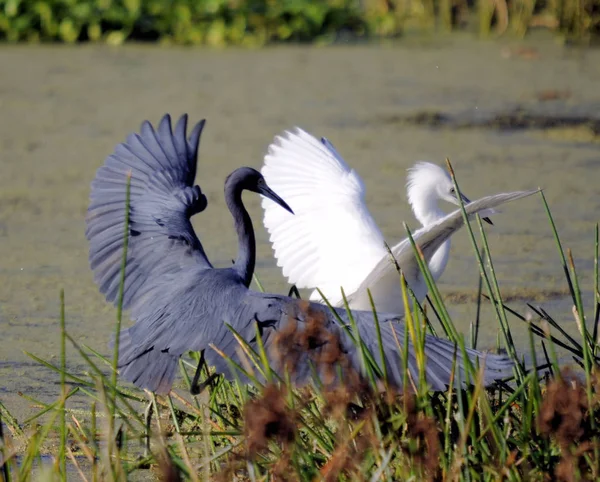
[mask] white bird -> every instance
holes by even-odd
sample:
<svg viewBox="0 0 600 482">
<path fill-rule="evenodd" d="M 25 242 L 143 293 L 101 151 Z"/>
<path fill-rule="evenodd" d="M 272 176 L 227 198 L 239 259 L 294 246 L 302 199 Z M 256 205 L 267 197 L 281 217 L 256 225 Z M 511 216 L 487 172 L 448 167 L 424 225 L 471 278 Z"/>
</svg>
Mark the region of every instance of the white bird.
<svg viewBox="0 0 600 482">
<path fill-rule="evenodd" d="M 357 172 L 350 168 L 326 137 L 320 141 L 300 128 L 295 128 L 293 132 L 287 131 L 270 145 L 261 171 L 266 181 L 293 209 L 295 216 L 286 216 L 281 208 L 268 199 L 263 198 L 264 220 L 277 261 L 288 281 L 300 288 L 314 289 L 309 299 L 318 301 L 322 299 L 317 287 L 333 306 L 343 307 L 342 286 L 351 309 L 372 310 L 367 287 L 379 312 L 403 314 L 404 308 L 398 272 L 386 249 L 384 237 L 365 204 L 365 186 Z M 438 207 L 438 201 L 443 200 L 459 205 L 451 177 L 443 168 L 428 162 L 417 162 L 408 172 L 407 188 L 408 200 L 417 219 L 425 228 L 443 219 L 446 214 Z M 434 254 L 428 266 L 435 281 L 442 275 L 449 258 L 450 242 L 449 237 Z M 404 275 L 420 304 L 427 295 L 426 283 L 418 268 Z M 399 253 L 409 240 L 405 239 L 392 248 L 392 253 Z M 463 195 L 464 204 L 471 202 Z M 488 209 L 485 214 L 496 212 Z"/>
</svg>

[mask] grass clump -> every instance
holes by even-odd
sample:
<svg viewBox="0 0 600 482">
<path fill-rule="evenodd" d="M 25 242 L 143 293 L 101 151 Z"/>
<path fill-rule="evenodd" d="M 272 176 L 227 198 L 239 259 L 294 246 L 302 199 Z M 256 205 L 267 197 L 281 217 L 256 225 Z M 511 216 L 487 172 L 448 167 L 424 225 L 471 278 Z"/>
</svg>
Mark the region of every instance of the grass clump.
<svg viewBox="0 0 600 482">
<path fill-rule="evenodd" d="M 236 370 L 246 382 L 219 379 L 200 396 L 190 396 L 189 391 L 198 356 L 179 362 L 185 386 L 177 388 L 164 397 L 121 386 L 116 377 L 116 363 L 89 347 L 80 345 L 69 335 L 65 322 L 64 299 L 61 295 L 62 354 L 59 366 L 31 356 L 60 376 L 60 396 L 27 420 L 18 422 L 0 403 L 0 472 L 6 481 L 37 479 L 41 471 L 49 480 L 122 481 L 151 470 L 164 480 L 392 481 L 397 480 L 491 481 L 596 480 L 600 477 L 600 392 L 598 328 L 600 294 L 595 289 L 592 323 L 587 323 L 572 255 L 565 256 L 550 210 L 542 196 L 572 299 L 581 339 L 570 336 L 542 307 L 535 307 L 537 318 L 529 321 L 502 301 L 482 223 L 477 219 L 475 229 L 466 221 L 488 299 L 493 303 L 501 333 L 501 346 L 516 361 L 514 378 L 485 389 L 482 367 L 470 367 L 467 374 L 471 383 L 465 390 L 453 383 L 445 392 L 430 392 L 407 373 L 404 393 L 387 386 L 382 352 L 370 353 L 359 338 L 354 338 L 364 370 L 354 371 L 334 335 L 323 329 L 323 320 L 305 304 L 307 323 L 300 331 L 292 322 L 278 334 L 276 345 L 286 369 L 280 377 L 272 370 L 258 331 L 255 350 L 238 336 L 243 361 Z M 430 291 L 430 304 L 422 308 L 414 299 L 410 311 L 410 291 L 400 275 L 407 315 L 405 337 L 415 345 L 420 382 L 424 381 L 425 354 L 423 348 L 424 333 L 433 331 L 436 317 L 446 336 L 456 341 L 459 349 L 464 350 L 463 335 L 457 331 L 419 252 L 415 250 Z M 315 375 L 312 385 L 297 387 L 289 381 L 304 348 L 316 343 L 328 346 L 312 359 Z M 530 357 L 526 364 L 514 346 L 509 317 L 529 323 Z M 88 366 L 84 373 L 69 372 L 64 355 L 66 342 L 71 343 Z M 567 350 L 575 363 L 572 370 L 560 369 L 556 348 Z M 69 406 L 72 397 L 84 395 L 88 409 L 76 411 Z M 596 226 L 594 286 L 598 286 L 598 230 Z"/>
</svg>

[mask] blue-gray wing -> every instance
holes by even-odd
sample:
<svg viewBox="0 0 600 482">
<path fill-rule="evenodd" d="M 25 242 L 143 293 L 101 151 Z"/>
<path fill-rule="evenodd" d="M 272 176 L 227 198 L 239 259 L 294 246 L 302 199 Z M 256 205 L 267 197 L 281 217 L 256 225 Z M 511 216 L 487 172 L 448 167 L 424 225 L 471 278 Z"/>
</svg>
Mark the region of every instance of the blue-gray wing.
<svg viewBox="0 0 600 482">
<path fill-rule="evenodd" d="M 445 391 L 452 381 L 452 372 L 454 368 L 454 383 L 458 386 L 466 386 L 468 381 L 475 383 L 475 375 L 468 371 L 466 358 L 476 370 L 479 366 L 483 367 L 483 385 L 488 386 L 499 380 L 513 376 L 513 363 L 507 356 L 488 353 L 466 348 L 464 354 L 458 345 L 446 339 L 427 334 L 424 343 L 425 362 L 424 367 L 425 380 L 430 389 L 436 391 Z M 407 339 L 404 321 L 392 315 L 378 314 L 381 337 L 381 351 L 374 317 L 372 313 L 364 311 L 358 312 L 354 311 L 353 317 L 361 339 L 377 364 L 382 368 L 381 352 L 383 351 L 389 382 L 394 386 L 402 388 L 404 381 L 404 365 L 409 369 L 409 386 L 419 386 L 419 368 L 415 347 L 409 334 Z M 341 336 L 350 347 L 349 355 L 355 368 L 363 370 L 360 350 L 344 329 Z M 348 314 L 343 310 L 338 309 L 339 317 L 348 321 Z M 408 344 L 406 366 L 403 359 L 405 354 L 404 346 Z"/>
<path fill-rule="evenodd" d="M 337 382 L 339 372 L 347 379 L 353 373 L 366 374 L 357 338 L 347 313 L 337 308 L 339 319 L 326 306 L 271 294 L 254 292 L 240 285 L 237 292 L 232 292 L 219 305 L 228 304 L 229 308 L 210 320 L 222 319 L 222 323 L 195 323 L 193 331 L 184 326 L 195 298 L 173 293 L 165 286 L 166 292 L 148 295 L 144 314 L 135 325 L 122 333 L 119 366 L 122 377 L 142 388 L 164 394 L 170 390 L 176 375 L 179 357 L 183 352 L 182 341 L 188 350 L 206 348 L 206 360 L 227 378 L 245 377 L 234 370 L 223 354 L 241 367 L 250 367 L 258 377 L 258 372 L 233 334 L 223 324 L 228 323 L 255 352 L 259 351 L 256 334 L 258 326 L 272 368 L 282 376 L 287 366 L 293 382 L 300 384 L 309 383 L 317 373 L 323 382 Z M 377 364 L 382 368 L 381 353 L 383 351 L 389 384 L 402 389 L 405 380 L 404 367 L 408 368 L 410 386 L 418 385 L 420 379 L 416 351 L 411 340 L 405 341 L 405 324 L 395 315 L 378 314 L 382 344 L 380 349 L 373 313 L 353 310 L 352 315 L 362 342 Z M 425 342 L 425 379 L 432 390 L 445 390 L 452 381 L 452 371 L 455 366 L 455 382 L 464 385 L 468 379 L 465 355 L 476 368 L 478 364 L 484 366 L 483 381 L 485 386 L 512 375 L 513 364 L 507 356 L 487 354 L 467 348 L 464 354 L 456 345 L 448 340 L 427 335 Z M 197 308 L 194 318 L 209 318 Z M 163 298 L 177 297 L 178 302 L 170 305 Z M 175 324 L 179 324 L 177 330 L 166 330 Z M 405 345 L 408 357 L 404 363 Z M 154 303 L 162 308 L 153 310 Z"/>
<path fill-rule="evenodd" d="M 348 376 L 348 370 L 366 376 L 359 339 L 379 367 L 383 367 L 381 353 L 383 353 L 389 384 L 402 389 L 405 380 L 404 367 L 408 368 L 410 386 L 418 386 L 420 379 L 416 351 L 410 337 L 406 341 L 404 321 L 396 315 L 378 314 L 381 337 L 381 348 L 373 313 L 364 311 L 352 311 L 353 323 L 344 309 L 336 309 L 337 317 L 324 305 L 268 294 L 248 291 L 245 303 L 253 309 L 242 311 L 243 315 L 236 318 L 236 329 L 254 350 L 258 350 L 254 325 L 258 322 L 271 367 L 282 375 L 285 365 L 290 369 L 291 380 L 300 384 L 310 381 L 316 372 L 324 382 L 331 377 L 335 381 L 339 373 L 335 364 L 341 365 L 343 376 Z M 426 334 L 424 346 L 425 358 L 424 372 L 426 381 L 430 389 L 438 391 L 446 389 L 452 382 L 453 366 L 455 370 L 454 382 L 464 386 L 468 380 L 474 381 L 474 376 L 467 373 L 467 357 L 474 368 L 483 367 L 483 382 L 486 387 L 498 380 L 512 376 L 513 363 L 507 356 L 485 353 L 467 348 L 464 353 L 451 341 Z M 242 366 L 250 366 L 243 360 L 244 352 L 234 338 L 223 333 L 223 338 L 215 347 Z M 231 367 L 221 355 L 209 349 L 206 356 L 218 371 L 230 377 L 234 376 Z M 403 360 L 406 345 L 407 361 Z M 357 338 L 353 324 L 360 333 Z"/>
<path fill-rule="evenodd" d="M 130 308 L 133 299 L 146 293 L 152 286 L 152 281 L 167 273 L 174 273 L 191 264 L 200 267 L 212 268 L 191 225 L 190 217 L 206 209 L 207 201 L 198 186 L 194 186 L 198 149 L 204 121 L 198 123 L 186 139 L 187 115 L 181 116 L 173 132 L 170 115 L 166 114 L 156 129 L 147 121 L 143 122 L 140 132 L 129 135 L 126 141 L 118 145 L 97 172 L 92 184 L 89 207 L 86 218 L 86 236 L 90 243 L 89 260 L 96 283 L 109 302 L 117 303 L 123 254 L 126 206 L 126 186 L 130 176 L 130 191 L 128 245 L 123 308 Z"/>
</svg>

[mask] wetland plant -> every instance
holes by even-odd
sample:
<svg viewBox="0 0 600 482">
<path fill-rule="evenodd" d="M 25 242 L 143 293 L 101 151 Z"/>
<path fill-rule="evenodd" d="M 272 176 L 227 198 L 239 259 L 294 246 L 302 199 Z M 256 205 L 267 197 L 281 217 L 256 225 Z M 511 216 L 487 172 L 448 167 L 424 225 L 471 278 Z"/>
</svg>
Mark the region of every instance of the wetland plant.
<svg viewBox="0 0 600 482">
<path fill-rule="evenodd" d="M 68 2 L 61 0 L 5 0 L 0 3 L 0 40 L 12 42 L 105 42 L 113 46 L 128 41 L 158 41 L 165 43 L 217 46 L 238 45 L 251 47 L 283 42 L 314 42 L 319 43 L 344 42 L 352 39 L 393 38 L 409 33 L 430 34 L 435 31 L 469 30 L 478 32 L 480 36 L 509 34 L 519 37 L 536 28 L 545 28 L 556 32 L 563 39 L 587 40 L 600 32 L 600 0 L 478 0 L 474 1 L 426 0 L 399 1 L 361 0 L 325 0 L 318 2 L 311 0 L 278 1 L 258 0 L 220 0 L 202 1 L 188 0 L 160 1 L 80 0 Z"/>
<path fill-rule="evenodd" d="M 24 394 L 25 399 L 42 408 L 27 420 L 18 421 L 0 404 L 2 473 L 5 480 L 75 480 L 127 480 L 150 469 L 164 480 L 273 480 L 302 481 L 371 480 L 375 481 L 412 480 L 484 481 L 501 480 L 597 480 L 600 476 L 600 393 L 598 327 L 600 296 L 598 288 L 598 225 L 595 240 L 593 305 L 586 319 L 573 255 L 564 251 L 544 196 L 540 191 L 571 297 L 580 338 L 572 337 L 544 308 L 535 307 L 536 318 L 530 321 L 503 302 L 481 220 L 477 217 L 475 230 L 466 219 L 482 279 L 481 286 L 493 306 L 502 335 L 500 345 L 517 360 L 513 378 L 486 390 L 479 367 L 469 370 L 470 388 L 430 392 L 421 384 L 413 390 L 409 379 L 402 394 L 374 378 L 349 370 L 346 357 L 333 340 L 317 362 L 333 370 L 346 369 L 344 384 L 329 385 L 326 376 L 299 390 L 290 382 L 291 362 L 284 377 L 273 376 L 262 343 L 256 351 L 238 337 L 242 362 L 234 367 L 241 380 L 228 381 L 220 378 L 200 396 L 188 395 L 198 354 L 179 361 L 185 385 L 161 397 L 117 384 L 116 361 L 76 342 L 65 327 L 64 299 L 61 294 L 61 357 L 58 366 L 30 355 L 60 377 L 60 391 L 55 402 L 47 405 Z M 416 250 L 430 293 L 427 309 L 409 301 L 410 293 L 402 276 L 398 275 L 407 314 L 405 337 L 418 337 L 434 329 L 431 321 L 437 318 L 448 335 L 458 333 L 427 268 Z M 309 334 L 288 329 L 279 335 L 278 346 L 284 351 L 332 334 L 322 332 L 317 318 Z M 528 322 L 531 360 L 526 365 L 517 354 L 507 317 Z M 83 373 L 66 370 L 65 348 L 69 341 L 88 367 Z M 140 411 L 149 397 L 156 416 L 149 432 Z M 557 347 L 565 349 L 573 356 L 574 370 L 559 367 Z M 83 397 L 88 409 L 79 411 L 69 406 L 73 396 Z M 365 363 L 377 365 L 378 353 L 365 354 Z M 421 344 L 416 344 L 421 375 L 424 357 Z M 540 339 L 541 351 L 535 349 L 535 338 Z M 463 337 L 458 334 L 459 346 L 464 347 Z M 116 330 L 120 330 L 120 310 Z"/>
</svg>

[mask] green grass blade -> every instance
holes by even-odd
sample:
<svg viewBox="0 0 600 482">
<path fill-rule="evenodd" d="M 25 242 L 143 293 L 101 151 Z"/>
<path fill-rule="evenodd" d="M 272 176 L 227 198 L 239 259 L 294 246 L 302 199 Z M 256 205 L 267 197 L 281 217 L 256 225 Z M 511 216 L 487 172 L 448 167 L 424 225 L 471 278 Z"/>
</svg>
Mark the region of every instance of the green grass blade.
<svg viewBox="0 0 600 482">
<path fill-rule="evenodd" d="M 253 273 L 253 279 L 257 286 L 259 292 L 265 292 L 264 288 L 258 277 L 256 273 Z"/>
<path fill-rule="evenodd" d="M 59 407 L 60 439 L 58 456 L 59 456 L 60 471 L 61 479 L 66 482 L 67 478 L 66 463 L 66 444 L 67 432 L 65 416 L 66 388 L 65 374 L 66 372 L 66 356 L 65 303 L 64 290 L 61 289 L 60 294 L 60 325 L 61 335 L 60 354 L 61 366 L 60 375 L 61 397 L 61 403 Z"/>
<path fill-rule="evenodd" d="M 412 248 L 420 270 L 424 278 L 433 302 L 432 306 L 437 314 L 446 336 L 453 342 L 457 342 L 458 338 L 458 333 L 445 306 L 443 299 L 435 282 L 427 264 L 424 259 L 423 254 L 415 242 L 408 225 L 404 222 L 404 228 Z"/>
<path fill-rule="evenodd" d="M 542 199 L 551 227 L 563 269 L 564 274 L 567 281 L 570 293 L 574 304 L 576 304 L 574 291 L 572 282 L 563 248 L 558 233 L 554 220 L 544 194 L 542 190 L 540 190 L 540 195 Z"/>
<path fill-rule="evenodd" d="M 469 217 L 466 212 L 464 205 L 462 194 L 449 159 L 445 159 L 453 182 L 465 225 L 476 257 L 480 272 L 485 284 L 488 294 L 491 299 L 496 299 L 501 303 L 493 303 L 497 320 L 501 328 L 507 350 L 517 370 L 517 376 L 521 381 L 523 377 L 523 370 L 512 339 L 505 312 L 502 307 L 502 300 L 499 293 L 498 284 L 494 272 L 486 236 L 479 215 L 476 216 L 482 237 L 483 248 L 490 265 L 491 277 L 493 281 L 494 289 L 485 268 L 470 222 Z"/>
<path fill-rule="evenodd" d="M 595 231 L 595 239 L 594 262 L 594 320 L 592 337 L 594 348 L 594 354 L 595 356 L 600 348 L 600 340 L 598 336 L 599 331 L 600 313 L 600 297 L 599 274 L 599 224 L 596 222 Z"/>
<path fill-rule="evenodd" d="M 387 366 L 385 354 L 381 332 L 381 329 L 378 316 L 370 289 L 368 289 L 367 293 L 369 297 L 375 324 L 380 360 L 383 373 L 384 381 L 387 387 L 389 381 L 388 376 Z"/>
<path fill-rule="evenodd" d="M 8 454 L 6 441 L 4 436 L 3 425 L 3 412 L 4 411 L 0 410 L 0 444 L 1 442 L 0 452 L 2 463 L 2 473 L 4 482 L 10 482 L 11 476 L 9 466 L 9 454 Z"/>
<path fill-rule="evenodd" d="M 39 412 L 35 414 L 23 421 L 23 425 L 26 425 L 37 419 L 43 415 L 56 409 L 56 415 L 53 415 L 53 419 L 56 418 L 61 410 L 62 405 L 64 402 L 62 398 L 57 401 L 47 405 Z M 79 387 L 76 387 L 66 394 L 65 399 L 68 399 L 79 391 Z"/>
<path fill-rule="evenodd" d="M 113 360 L 113 370 L 111 378 L 111 384 L 113 391 L 113 400 L 117 399 L 117 381 L 118 361 L 120 341 L 120 336 L 122 320 L 125 282 L 129 240 L 129 221 L 130 209 L 131 187 L 131 172 L 127 173 L 125 200 L 125 214 L 123 240 L 123 251 L 122 255 L 120 276 L 115 331 L 115 336 Z M 110 415 L 114 418 L 114 410 Z"/>
</svg>

